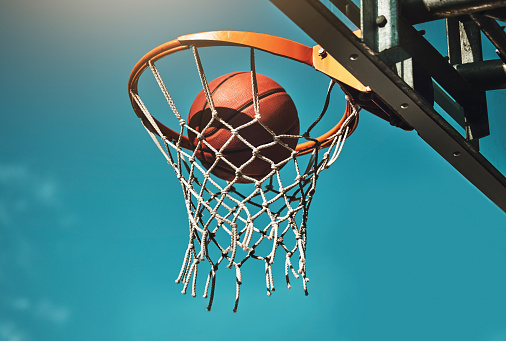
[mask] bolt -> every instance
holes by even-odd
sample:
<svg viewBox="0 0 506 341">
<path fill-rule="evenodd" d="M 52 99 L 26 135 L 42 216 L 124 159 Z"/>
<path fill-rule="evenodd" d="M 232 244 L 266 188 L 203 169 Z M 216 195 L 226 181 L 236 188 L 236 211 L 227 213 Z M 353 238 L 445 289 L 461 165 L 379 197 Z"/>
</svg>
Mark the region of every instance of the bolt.
<svg viewBox="0 0 506 341">
<path fill-rule="evenodd" d="M 385 27 L 387 23 L 388 22 L 386 17 L 383 15 L 381 15 L 376 18 L 376 23 L 378 27 Z"/>
<path fill-rule="evenodd" d="M 325 58 L 327 55 L 327 53 L 325 49 L 321 48 L 318 51 L 319 56 L 323 58 Z"/>
</svg>

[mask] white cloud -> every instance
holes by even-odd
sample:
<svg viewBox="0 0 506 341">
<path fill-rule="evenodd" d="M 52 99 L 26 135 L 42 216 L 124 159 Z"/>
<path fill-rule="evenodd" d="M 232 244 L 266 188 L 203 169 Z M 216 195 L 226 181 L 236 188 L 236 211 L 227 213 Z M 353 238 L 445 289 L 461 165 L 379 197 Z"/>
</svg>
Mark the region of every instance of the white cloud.
<svg viewBox="0 0 506 341">
<path fill-rule="evenodd" d="M 18 165 L 0 165 L 0 182 L 9 182 L 14 180 L 26 178 L 27 174 L 27 170 L 25 167 Z"/>
<path fill-rule="evenodd" d="M 36 316 L 40 318 L 51 322 L 58 325 L 64 324 L 68 321 L 70 314 L 69 309 L 63 306 L 57 305 L 49 300 L 45 299 L 40 301 L 33 307 L 33 311 Z"/>
<path fill-rule="evenodd" d="M 6 196 L 11 196 L 15 195 L 17 197 L 15 203 L 19 205 L 19 199 L 38 202 L 50 206 L 54 206 L 60 202 L 58 185 L 50 176 L 41 174 L 34 172 L 25 166 L 0 164 L 0 186 L 3 190 L 2 198 L 6 200 Z M 21 203 L 21 207 L 26 204 Z M 13 199 L 12 197 L 8 199 Z"/>
<path fill-rule="evenodd" d="M 27 166 L 17 165 L 0 164 L 0 226 L 8 226 L 19 225 L 19 220 L 28 217 L 33 216 L 35 211 L 44 212 L 45 216 L 52 214 L 52 219 L 56 219 L 56 226 L 69 227 L 75 220 L 70 212 L 68 212 L 64 204 L 64 199 L 62 195 L 62 187 L 54 176 L 37 172 Z"/>
<path fill-rule="evenodd" d="M 26 232 L 31 228 L 43 228 L 47 226 L 65 228 L 71 227 L 75 221 L 72 214 L 65 207 L 59 183 L 52 176 L 35 171 L 26 165 L 4 164 L 0 163 L 0 281 L 6 281 L 21 270 L 24 275 L 30 275 L 34 258 L 38 254 L 30 235 Z"/>
<path fill-rule="evenodd" d="M 20 297 L 15 299 L 14 299 L 11 304 L 13 309 L 17 311 L 23 311 L 28 310 L 31 306 L 30 300 L 28 298 L 24 297 Z"/>
<path fill-rule="evenodd" d="M 57 186 L 55 182 L 49 179 L 45 179 L 39 183 L 35 190 L 35 198 L 39 200 L 39 202 L 45 203 L 51 205 L 55 205 L 59 202 L 58 190 Z"/>
<path fill-rule="evenodd" d="M 46 321 L 56 325 L 63 325 L 70 319 L 70 309 L 62 305 L 57 304 L 51 300 L 46 298 L 33 301 L 26 297 L 19 297 L 12 300 L 10 305 L 12 309 L 18 312 L 23 312 L 32 316 L 38 319 Z"/>
<path fill-rule="evenodd" d="M 36 275 L 34 268 L 38 252 L 37 245 L 29 231 L 34 228 L 44 228 L 58 226 L 64 228 L 70 227 L 76 221 L 65 206 L 60 184 L 52 176 L 35 171 L 29 167 L 20 165 L 6 165 L 0 163 L 0 284 L 12 287 L 12 281 L 22 280 L 27 281 L 33 280 Z M 0 341 L 31 341 L 30 330 L 21 328 L 21 321 L 28 319 L 34 320 L 51 326 L 58 327 L 67 323 L 70 317 L 70 309 L 48 298 L 32 298 L 20 291 L 17 298 L 7 297 L 2 297 L 5 293 L 0 292 L 0 310 L 5 310 L 9 315 L 10 320 L 0 320 Z"/>
<path fill-rule="evenodd" d="M 27 341 L 29 340 L 28 335 L 24 332 L 12 322 L 10 321 L 1 321 L 0 319 L 0 341 Z"/>
</svg>

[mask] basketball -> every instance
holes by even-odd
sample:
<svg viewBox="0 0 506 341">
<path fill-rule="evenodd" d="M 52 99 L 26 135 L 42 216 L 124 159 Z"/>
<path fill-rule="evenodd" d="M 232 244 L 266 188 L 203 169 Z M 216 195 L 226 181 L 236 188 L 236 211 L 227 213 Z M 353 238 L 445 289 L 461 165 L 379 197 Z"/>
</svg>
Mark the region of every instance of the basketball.
<svg viewBox="0 0 506 341">
<path fill-rule="evenodd" d="M 211 173 L 224 180 L 231 181 L 236 177 L 236 168 L 253 159 L 240 173 L 237 182 L 247 183 L 252 181 L 243 177 L 244 174 L 259 181 L 271 172 L 273 162 L 279 168 L 283 166 L 283 161 L 289 158 L 298 141 L 298 137 L 283 137 L 275 141 L 274 137 L 264 126 L 268 127 L 275 135 L 298 135 L 300 127 L 298 115 L 294 102 L 284 89 L 277 82 L 261 74 L 257 74 L 257 80 L 260 118 L 249 125 L 243 126 L 255 119 L 255 112 L 253 102 L 251 74 L 247 72 L 236 72 L 221 76 L 209 82 L 209 87 L 218 118 L 213 120 L 210 106 L 202 89 L 196 97 L 189 111 L 188 126 L 195 130 L 188 129 L 188 136 L 193 148 L 198 148 L 195 155 L 206 169 L 211 168 L 217 159 L 214 150 L 220 151 L 221 156 L 216 165 L 211 169 Z M 269 147 L 259 149 L 255 155 L 252 148 L 240 139 L 245 140 L 254 147 L 260 147 L 266 144 L 273 143 Z M 199 146 L 198 133 L 204 141 Z M 271 162 L 265 161 L 262 157 L 268 158 Z M 230 129 L 236 130 L 235 135 Z M 286 143 L 289 149 L 282 145 Z"/>
</svg>

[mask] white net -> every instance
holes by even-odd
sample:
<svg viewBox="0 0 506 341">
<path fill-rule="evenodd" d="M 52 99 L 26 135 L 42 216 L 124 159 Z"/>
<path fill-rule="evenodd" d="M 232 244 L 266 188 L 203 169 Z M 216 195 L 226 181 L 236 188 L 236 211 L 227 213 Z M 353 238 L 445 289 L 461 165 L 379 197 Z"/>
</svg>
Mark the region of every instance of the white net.
<svg viewBox="0 0 506 341">
<path fill-rule="evenodd" d="M 323 113 L 303 135 L 277 135 L 262 123 L 259 102 L 253 48 L 251 54 L 252 98 L 256 116 L 249 122 L 237 127 L 220 118 L 213 105 L 212 95 L 201 64 L 197 49 L 193 48 L 194 55 L 206 98 L 212 113 L 208 127 L 216 120 L 232 132 L 230 138 L 239 139 L 251 149 L 251 157 L 239 167 L 228 161 L 223 152 L 228 142 L 218 149 L 209 144 L 200 132 L 189 126 L 179 113 L 155 65 L 150 62 L 150 67 L 170 107 L 180 124 L 180 139 L 172 139 L 165 136 L 160 127 L 137 94 L 131 94 L 145 117 L 144 126 L 175 172 L 181 184 L 189 220 L 189 241 L 180 272 L 175 282 L 183 285 L 182 294 L 191 288 L 191 293 L 195 298 L 198 272 L 206 263 L 207 277 L 203 297 L 209 298 L 208 311 L 213 303 L 217 271 L 221 268 L 235 269 L 236 277 L 236 297 L 233 311 L 237 311 L 241 281 L 241 269 L 247 260 L 254 259 L 264 263 L 267 294 L 275 290 L 272 269 L 275 259 L 284 258 L 284 269 L 287 287 L 291 287 L 290 274 L 300 280 L 307 296 L 306 247 L 308 211 L 313 197 L 320 172 L 329 167 L 336 161 L 346 140 L 358 118 L 358 108 L 347 98 L 351 112 L 338 131 L 323 141 L 318 141 L 310 136 L 310 131 L 327 109 L 328 101 Z M 253 145 L 241 136 L 240 131 L 253 124 L 259 124 L 272 135 L 272 141 L 262 145 Z M 253 178 L 242 172 L 247 165 L 259 158 L 271 164 L 271 171 L 261 179 Z M 305 158 L 298 157 L 300 153 L 282 141 L 286 138 L 299 138 L 315 142 Z M 276 162 L 261 154 L 261 150 L 278 144 L 290 151 L 287 159 Z M 235 178 L 230 181 L 223 181 L 211 173 L 219 162 L 224 162 L 235 171 Z M 206 169 L 197 160 L 197 151 L 204 145 L 214 153 L 215 162 Z M 193 151 L 182 148 L 182 137 L 185 131 L 192 131 L 199 139 Z"/>
</svg>

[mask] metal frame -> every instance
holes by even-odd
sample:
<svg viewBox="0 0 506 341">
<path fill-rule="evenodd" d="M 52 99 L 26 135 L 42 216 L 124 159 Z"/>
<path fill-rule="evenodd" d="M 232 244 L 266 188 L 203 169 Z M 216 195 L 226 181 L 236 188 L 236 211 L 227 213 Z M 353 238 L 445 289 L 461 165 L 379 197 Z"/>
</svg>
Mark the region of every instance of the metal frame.
<svg viewBox="0 0 506 341">
<path fill-rule="evenodd" d="M 452 17 L 487 11 L 487 15 L 493 16 L 505 6 L 504 0 L 402 0 L 402 11 L 405 17 L 409 19 L 412 24 Z"/>
<path fill-rule="evenodd" d="M 468 18 L 458 18 L 452 17 L 446 19 L 448 56 L 448 60 L 451 65 L 462 65 L 475 63 L 483 61 L 483 55 L 480 29 L 476 23 Z M 478 139 L 490 135 L 487 110 L 486 93 L 470 84 L 473 91 L 474 98 L 471 104 L 464 107 L 464 113 L 465 123 L 463 127 L 466 132 L 467 140 L 473 140 L 475 147 L 478 147 Z"/>
<path fill-rule="evenodd" d="M 464 138 L 434 110 L 432 105 L 408 84 L 367 44 L 360 39 L 324 5 L 319 0 L 270 0 L 274 4 L 359 80 L 363 84 L 370 87 L 387 103 L 412 126 L 416 129 L 421 138 L 425 141 L 456 169 L 500 208 L 506 212 L 506 179 L 478 150 L 472 143 Z M 399 23 L 404 26 L 397 31 L 401 33 L 401 45 L 410 56 L 423 55 L 425 60 L 443 71 L 441 82 L 457 82 L 458 89 L 450 93 L 457 101 L 463 102 L 464 106 L 474 103 L 468 96 L 474 94 L 475 98 L 479 98 L 479 93 L 455 70 L 447 62 L 444 67 L 439 54 L 435 54 L 432 47 L 411 25 L 404 25 L 400 17 Z M 505 5 L 504 1 L 492 1 L 480 0 L 479 3 L 498 7 Z M 451 3 L 474 2 L 470 0 L 449 0 L 440 2 Z M 406 46 L 402 44 L 402 35 L 408 38 Z M 417 36 L 423 39 L 408 40 Z M 429 2 L 434 0 L 424 0 L 421 2 Z"/>
</svg>

